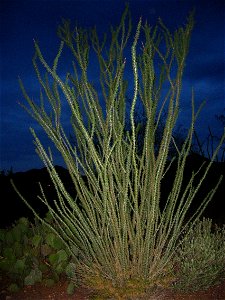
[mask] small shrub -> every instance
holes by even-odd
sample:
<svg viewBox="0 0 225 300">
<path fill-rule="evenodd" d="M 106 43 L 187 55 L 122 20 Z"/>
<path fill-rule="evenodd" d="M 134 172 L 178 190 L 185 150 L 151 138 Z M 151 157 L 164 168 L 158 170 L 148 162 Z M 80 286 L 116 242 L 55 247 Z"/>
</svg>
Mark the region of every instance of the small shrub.
<svg viewBox="0 0 225 300">
<path fill-rule="evenodd" d="M 201 289 L 205 289 L 217 283 L 222 278 L 225 276 L 225 226 L 221 228 L 216 227 L 214 231 L 212 229 L 212 220 L 208 219 L 204 219 L 198 222 L 184 237 L 180 246 L 177 252 L 176 263 L 178 267 L 177 280 L 173 288 L 184 291 L 196 291 Z"/>
<path fill-rule="evenodd" d="M 25 285 L 33 285 L 36 283 L 40 282 L 49 287 L 59 280 L 61 275 L 67 275 L 69 281 L 68 290 L 71 295 L 76 285 L 76 275 L 75 277 L 76 266 L 72 261 L 67 249 L 56 234 L 52 233 L 51 229 L 45 225 L 35 220 L 35 224 L 30 223 L 27 219 L 22 218 L 17 221 L 10 228 L 4 229 L 0 229 L 0 271 L 11 279 L 11 282 L 8 288 L 10 292 L 17 291 Z M 52 226 L 56 226 L 52 219 L 51 221 Z M 45 218 L 49 218 L 48 214 Z"/>
</svg>

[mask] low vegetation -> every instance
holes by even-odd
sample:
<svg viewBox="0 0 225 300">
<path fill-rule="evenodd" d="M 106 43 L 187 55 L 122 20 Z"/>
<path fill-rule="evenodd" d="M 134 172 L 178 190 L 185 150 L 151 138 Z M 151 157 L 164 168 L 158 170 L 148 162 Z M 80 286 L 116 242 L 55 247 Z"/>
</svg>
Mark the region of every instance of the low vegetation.
<svg viewBox="0 0 225 300">
<path fill-rule="evenodd" d="M 68 294 L 72 293 L 75 287 L 75 266 L 71 257 L 61 240 L 45 225 L 37 221 L 33 224 L 25 218 L 20 218 L 12 227 L 5 229 L 0 229 L 0 264 L 1 276 L 6 276 L 11 279 L 11 283 L 8 287 L 8 290 L 12 292 L 16 292 L 25 285 L 33 285 L 36 283 L 41 282 L 47 286 L 51 286 L 59 280 L 63 274 L 72 280 L 68 282 Z M 52 223 L 51 217 L 48 214 L 45 219 Z"/>
<path fill-rule="evenodd" d="M 225 225 L 220 229 L 216 224 L 213 228 L 211 219 L 204 219 L 197 223 L 182 240 L 175 256 L 176 274 L 177 279 L 173 286 L 176 289 L 181 290 L 186 292 L 191 291 L 195 291 L 208 288 L 218 282 L 225 277 Z"/>
<path fill-rule="evenodd" d="M 168 288 L 174 289 L 178 291 L 187 292 L 205 289 L 218 283 L 225 278 L 225 228 L 213 227 L 210 219 L 203 219 L 196 224 L 183 239 L 181 238 L 179 247 L 177 249 L 176 254 L 170 267 L 170 271 L 149 286 L 149 282 L 134 280 L 128 281 L 125 286 L 121 287 L 113 286 L 112 282 L 101 277 L 96 274 L 95 277 L 89 278 L 88 286 L 94 288 L 95 294 L 94 299 L 113 299 L 128 299 L 144 296 L 151 290 L 158 286 Z M 7 288 L 9 292 L 17 292 L 26 285 L 33 285 L 39 282 L 47 286 L 52 286 L 61 279 L 66 277 L 68 282 L 67 291 L 68 294 L 73 294 L 75 289 L 81 282 L 76 264 L 62 241 L 47 227 L 36 220 L 32 223 L 25 218 L 20 218 L 12 227 L 5 229 L 0 229 L 0 272 L 2 277 L 5 276 L 9 277 L 11 282 Z M 54 226 L 51 216 L 47 214 L 46 219 Z"/>
</svg>

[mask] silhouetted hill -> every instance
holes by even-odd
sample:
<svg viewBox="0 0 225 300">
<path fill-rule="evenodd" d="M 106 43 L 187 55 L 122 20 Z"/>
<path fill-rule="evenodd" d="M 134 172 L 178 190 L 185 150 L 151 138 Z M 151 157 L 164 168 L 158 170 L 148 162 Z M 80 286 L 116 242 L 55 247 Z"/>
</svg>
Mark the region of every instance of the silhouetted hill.
<svg viewBox="0 0 225 300">
<path fill-rule="evenodd" d="M 16 192 L 12 186 L 10 180 L 12 179 L 15 185 L 23 197 L 37 210 L 39 214 L 43 216 L 47 212 L 46 207 L 37 197 L 42 195 L 41 194 L 39 182 L 41 184 L 46 196 L 50 201 L 56 198 L 56 192 L 50 178 L 47 168 L 40 169 L 32 169 L 25 172 L 19 172 L 11 174 L 7 176 L 0 175 L 1 193 L 1 200 L 0 227 L 9 225 L 18 218 L 22 216 L 27 217 L 34 217 L 31 211 L 22 200 Z M 69 192 L 74 192 L 72 182 L 68 172 L 65 168 L 56 165 L 56 170 Z"/>
<path fill-rule="evenodd" d="M 223 176 L 223 178 L 211 201 L 204 212 L 203 216 L 213 219 L 213 221 L 221 224 L 225 224 L 225 162 L 214 162 L 210 169 L 198 192 L 195 197 L 190 209 L 189 215 L 191 215 L 199 206 L 203 200 L 211 190 L 215 187 L 218 182 L 221 175 Z M 182 196 L 184 189 L 188 183 L 192 175 L 192 171 L 197 171 L 201 167 L 202 163 L 205 163 L 201 169 L 196 176 L 193 182 L 193 188 L 197 187 L 198 184 L 204 172 L 210 161 L 199 154 L 193 153 L 187 157 L 185 168 L 183 183 L 183 188 L 181 193 L 181 197 Z M 176 160 L 167 174 L 166 174 L 164 179 L 162 183 L 163 189 L 162 187 L 163 198 L 170 192 L 173 181 L 176 168 Z"/>
<path fill-rule="evenodd" d="M 41 183 L 47 198 L 50 202 L 57 197 L 56 192 L 46 168 L 41 169 L 33 169 L 26 172 L 20 172 L 8 175 L 8 176 L 1 175 L 0 178 L 1 194 L 0 227 L 10 226 L 16 219 L 23 216 L 26 217 L 33 218 L 33 214 L 14 190 L 10 182 L 11 178 L 20 192 L 29 202 L 42 217 L 48 211 L 38 198 L 41 194 L 39 184 Z M 224 177 L 212 201 L 207 208 L 204 214 L 204 216 L 211 218 L 216 222 L 225 224 L 225 178 Z M 204 196 L 215 186 L 219 179 L 220 175 L 225 175 L 225 163 L 214 162 L 205 182 L 197 195 L 191 208 L 190 215 L 201 202 Z M 185 170 L 184 183 L 184 187 L 190 178 L 193 170 L 198 170 L 204 160 L 207 166 L 208 161 L 200 155 L 195 154 L 188 157 Z M 162 182 L 162 199 L 166 200 L 167 196 L 171 189 L 176 169 L 176 161 L 165 176 Z M 56 165 L 56 170 L 65 186 L 67 190 L 71 195 L 75 196 L 76 192 L 68 171 L 64 168 Z M 202 170 L 195 179 L 193 186 L 196 187 L 202 175 Z"/>
</svg>

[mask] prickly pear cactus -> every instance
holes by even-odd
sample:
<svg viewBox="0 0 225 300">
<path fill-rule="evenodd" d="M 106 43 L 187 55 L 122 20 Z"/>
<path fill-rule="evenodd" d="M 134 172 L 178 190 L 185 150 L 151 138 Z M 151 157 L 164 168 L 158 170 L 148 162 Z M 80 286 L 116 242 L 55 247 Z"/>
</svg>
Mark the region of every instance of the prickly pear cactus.
<svg viewBox="0 0 225 300">
<path fill-rule="evenodd" d="M 71 257 L 61 240 L 46 226 L 35 220 L 35 224 L 30 223 L 27 218 L 20 218 L 11 228 L 5 229 L 0 229 L 0 271 L 10 277 L 12 281 L 7 289 L 12 292 L 16 292 L 25 285 L 33 285 L 40 282 L 47 286 L 52 286 L 59 280 L 61 275 L 67 275 L 69 281 L 67 291 L 67 293 L 71 295 L 76 287 L 75 272 L 76 265 L 71 261 Z M 50 220 L 51 216 L 47 214 L 46 218 Z"/>
</svg>

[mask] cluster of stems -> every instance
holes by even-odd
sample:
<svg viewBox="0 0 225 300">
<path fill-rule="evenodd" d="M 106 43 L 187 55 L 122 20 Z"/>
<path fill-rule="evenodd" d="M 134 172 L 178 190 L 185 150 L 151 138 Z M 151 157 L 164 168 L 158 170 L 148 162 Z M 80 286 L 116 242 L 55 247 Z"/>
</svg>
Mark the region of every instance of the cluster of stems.
<svg viewBox="0 0 225 300">
<path fill-rule="evenodd" d="M 47 199 L 42 188 L 39 198 L 47 207 L 57 225 L 57 230 L 52 228 L 62 239 L 79 264 L 90 274 L 98 274 L 120 286 L 132 278 L 152 282 L 167 271 L 172 260 L 181 234 L 190 223 L 194 224 L 214 195 L 216 188 L 209 193 L 188 223 L 184 221 L 191 204 L 208 172 L 212 162 L 207 167 L 198 185 L 194 187 L 193 182 L 199 170 L 193 174 L 185 188 L 182 187 L 185 163 L 191 147 L 194 124 L 200 109 L 195 114 L 194 103 L 194 94 L 192 94 L 192 119 L 189 131 L 181 149 L 177 151 L 176 170 L 170 192 L 161 206 L 161 183 L 164 176 L 174 161 L 168 162 L 168 155 L 173 139 L 173 131 L 178 117 L 183 73 L 193 25 L 193 14 L 188 19 L 186 25 L 171 33 L 160 19 L 154 29 L 140 19 L 133 35 L 128 7 L 123 14 L 119 26 L 111 29 L 111 44 L 107 45 L 108 39 L 100 40 L 95 29 L 88 31 L 78 28 L 71 29 L 70 23 L 66 20 L 58 29 L 58 35 L 61 41 L 59 49 L 52 66 L 48 65 L 36 41 L 33 63 L 42 91 L 40 95 L 40 103 L 36 103 L 28 95 L 22 82 L 20 82 L 23 93 L 28 105 L 23 106 L 41 126 L 62 156 L 77 193 L 76 197 L 70 194 L 56 171 L 51 151 L 44 148 L 35 131 L 31 129 L 38 154 L 46 166 L 57 193 L 57 199 Z M 57 72 L 57 67 L 64 47 L 69 47 L 74 58 L 73 72 L 67 74 L 65 80 L 61 79 Z M 139 100 L 143 104 L 146 122 L 142 149 L 140 153 L 137 148 L 138 128 L 135 124 L 136 105 Z M 88 71 L 90 55 L 95 54 L 98 62 L 99 83 L 97 87 L 92 83 Z M 70 123 L 75 141 L 71 141 L 65 125 L 62 120 L 62 112 L 66 105 L 70 110 Z M 125 131 L 127 111 L 126 94 L 129 87 L 133 87 L 132 103 L 129 112 L 131 131 Z M 161 123 L 161 118 L 166 116 L 162 137 L 156 152 L 155 142 L 157 130 Z M 127 82 L 125 74 L 130 60 L 132 64 L 133 82 Z M 38 63 L 42 64 L 46 71 L 46 76 L 42 76 Z M 129 57 L 125 57 L 127 47 L 131 49 Z M 24 200 L 38 218 L 40 218 L 32 208 L 28 201 Z M 212 157 L 213 161 L 225 135 Z M 81 174 L 81 169 L 86 179 Z"/>
</svg>

